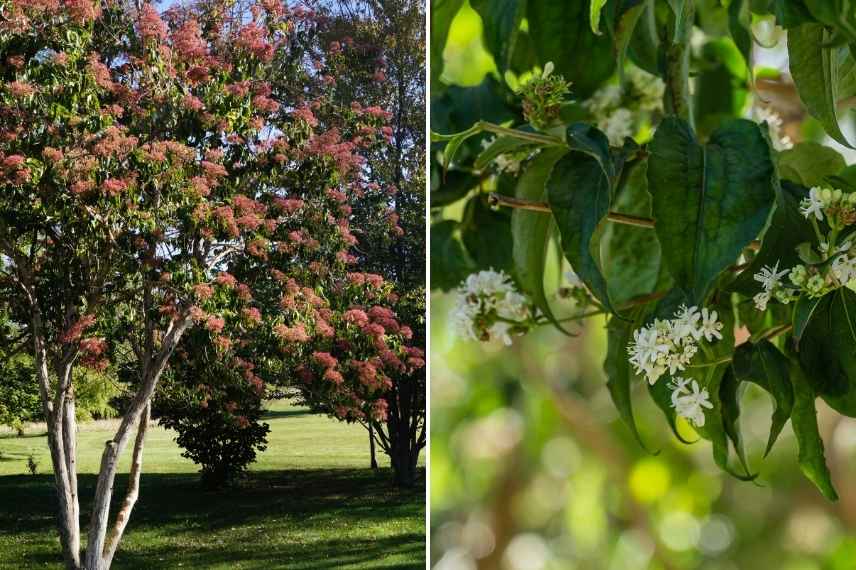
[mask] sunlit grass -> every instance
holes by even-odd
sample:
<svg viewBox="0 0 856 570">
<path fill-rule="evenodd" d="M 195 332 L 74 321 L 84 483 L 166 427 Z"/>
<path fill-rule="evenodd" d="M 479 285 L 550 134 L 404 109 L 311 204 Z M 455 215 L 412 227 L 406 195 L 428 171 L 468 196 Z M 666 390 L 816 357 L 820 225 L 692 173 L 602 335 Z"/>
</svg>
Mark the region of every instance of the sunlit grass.
<svg viewBox="0 0 856 570">
<path fill-rule="evenodd" d="M 268 450 L 260 454 L 249 478 L 238 488 L 216 493 L 200 490 L 196 465 L 181 456 L 173 433 L 153 424 L 147 437 L 140 499 L 113 567 L 119 569 L 171 569 L 176 568 L 231 569 L 424 568 L 424 486 L 407 492 L 391 487 L 387 456 L 378 455 L 382 467 L 377 473 L 369 469 L 368 438 L 363 428 L 338 422 L 277 401 L 266 418 L 271 427 Z M 23 437 L 0 434 L 0 569 L 61 568 L 59 545 L 53 521 L 54 503 L 50 463 L 43 427 L 35 426 Z M 79 435 L 79 464 L 84 527 L 86 523 L 102 446 L 115 430 L 115 421 L 84 424 Z M 26 463 L 31 453 L 38 466 L 38 475 L 29 475 Z M 124 474 L 117 479 L 116 492 L 121 494 L 127 482 Z M 124 458 L 121 469 L 126 473 L 128 457 Z"/>
</svg>

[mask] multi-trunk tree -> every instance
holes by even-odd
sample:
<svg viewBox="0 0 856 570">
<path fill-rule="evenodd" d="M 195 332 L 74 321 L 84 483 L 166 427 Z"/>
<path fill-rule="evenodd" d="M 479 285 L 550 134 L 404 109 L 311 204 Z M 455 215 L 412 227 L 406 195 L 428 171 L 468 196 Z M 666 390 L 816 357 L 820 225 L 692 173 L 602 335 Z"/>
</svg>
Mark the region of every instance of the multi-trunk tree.
<svg viewBox="0 0 856 570">
<path fill-rule="evenodd" d="M 326 90 L 336 85 L 325 64 L 329 53 L 310 47 L 320 23 L 315 12 L 269 0 L 247 3 L 203 1 L 159 13 L 153 5 L 89 0 L 34 0 L 0 5 L 0 57 L 4 82 L 0 98 L 0 252 L 8 262 L 3 264 L 4 302 L 31 342 L 58 497 L 58 525 L 66 567 L 97 570 L 111 565 L 137 499 L 145 440 L 153 394 L 188 329 L 202 327 L 220 358 L 242 369 L 245 381 L 264 388 L 253 361 L 240 356 L 258 327 L 302 329 L 298 337 L 282 336 L 283 351 L 302 344 L 302 335 L 332 343 L 325 327 L 324 298 L 351 284 L 332 280 L 354 262 L 347 203 L 361 189 L 359 149 L 383 142 L 382 116 L 349 106 L 331 114 Z M 103 369 L 121 354 L 125 367 L 131 361 L 133 394 L 113 438 L 105 443 L 92 506 L 85 553 L 81 554 L 80 506 L 76 471 L 75 366 Z M 261 304 L 263 292 L 223 271 L 242 260 L 255 265 L 270 296 L 293 300 L 302 308 L 315 307 L 318 317 L 300 327 L 303 312 Z M 134 440 L 127 490 L 112 522 L 110 516 L 119 457 Z M 387 336 L 372 328 L 376 344 L 386 343 L 389 362 L 409 356 L 398 335 Z M 269 81 L 288 77 L 289 90 L 276 93 Z M 315 113 L 339 116 L 339 124 L 320 123 Z M 371 406 L 361 399 L 349 403 L 367 414 Z M 347 363 L 341 374 L 357 374 Z"/>
</svg>

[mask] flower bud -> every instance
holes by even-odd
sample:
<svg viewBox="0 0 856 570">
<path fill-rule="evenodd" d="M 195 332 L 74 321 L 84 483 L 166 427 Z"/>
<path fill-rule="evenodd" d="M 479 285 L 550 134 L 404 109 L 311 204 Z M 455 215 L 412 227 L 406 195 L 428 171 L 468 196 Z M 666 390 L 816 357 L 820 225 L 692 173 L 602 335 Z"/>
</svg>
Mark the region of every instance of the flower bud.
<svg viewBox="0 0 856 570">
<path fill-rule="evenodd" d="M 833 195 L 832 190 L 828 188 L 824 188 L 821 192 L 821 198 L 824 203 L 824 206 L 829 206 L 832 201 L 832 197 Z"/>
<path fill-rule="evenodd" d="M 804 284 L 807 276 L 807 272 L 805 266 L 801 265 L 797 265 L 791 270 L 790 275 L 790 279 L 793 284 L 797 286 Z"/>
</svg>

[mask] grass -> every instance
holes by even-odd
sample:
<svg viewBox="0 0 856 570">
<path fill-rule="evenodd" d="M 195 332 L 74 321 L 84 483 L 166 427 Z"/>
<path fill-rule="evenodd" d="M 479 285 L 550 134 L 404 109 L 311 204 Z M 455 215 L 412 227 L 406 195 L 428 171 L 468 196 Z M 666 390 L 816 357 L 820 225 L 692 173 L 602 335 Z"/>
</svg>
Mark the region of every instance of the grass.
<svg viewBox="0 0 856 570">
<path fill-rule="evenodd" d="M 242 487 L 221 492 L 204 492 L 198 485 L 197 466 L 181 456 L 171 432 L 153 424 L 148 433 L 140 497 L 114 563 L 114 569 L 294 569 L 413 569 L 425 567 L 424 471 L 418 489 L 402 490 L 391 487 L 387 457 L 379 454 L 380 470 L 368 469 L 368 438 L 363 427 L 343 424 L 282 402 L 275 402 L 265 419 L 271 426 L 268 450 L 262 453 Z M 7 432 L 0 437 L 0 569 L 62 568 L 58 537 L 55 530 L 53 480 L 44 429 L 36 426 L 21 438 Z M 82 425 L 78 440 L 82 526 L 86 526 L 102 446 L 116 428 L 113 420 Z M 116 486 L 117 494 L 123 494 L 127 481 L 128 456 L 124 458 Z M 37 475 L 29 475 L 26 463 L 31 453 L 39 466 Z"/>
</svg>

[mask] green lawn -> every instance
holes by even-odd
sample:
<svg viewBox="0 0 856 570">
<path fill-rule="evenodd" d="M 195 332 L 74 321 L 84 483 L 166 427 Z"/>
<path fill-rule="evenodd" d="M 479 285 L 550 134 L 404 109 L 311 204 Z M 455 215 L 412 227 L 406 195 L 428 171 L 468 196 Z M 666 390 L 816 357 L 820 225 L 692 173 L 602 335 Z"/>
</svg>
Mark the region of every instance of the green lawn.
<svg viewBox="0 0 856 570">
<path fill-rule="evenodd" d="M 265 421 L 271 425 L 268 450 L 260 455 L 249 477 L 240 488 L 214 493 L 199 488 L 196 465 L 180 456 L 180 450 L 172 440 L 173 433 L 153 425 L 148 432 L 140 497 L 114 563 L 116 569 L 163 569 L 186 568 L 213 569 L 420 569 L 425 567 L 424 471 L 419 489 L 404 491 L 391 487 L 387 458 L 380 454 L 381 470 L 374 472 L 368 468 L 368 438 L 363 427 L 343 424 L 281 402 L 273 403 Z M 62 568 L 53 515 L 54 501 L 49 455 L 43 430 L 35 430 L 20 438 L 4 432 L 0 437 L 0 569 Z M 81 426 L 79 437 L 79 460 L 83 523 L 87 522 L 101 448 L 113 432 L 112 422 L 96 422 Z M 39 466 L 37 476 L 30 475 L 25 464 L 31 453 Z M 117 477 L 117 493 L 123 494 L 128 478 Z M 127 456 L 122 469 L 127 472 Z"/>
</svg>

